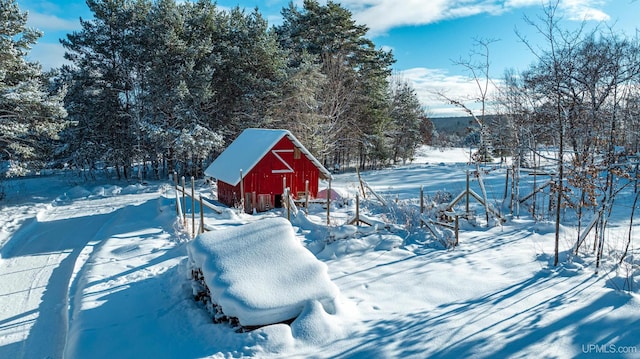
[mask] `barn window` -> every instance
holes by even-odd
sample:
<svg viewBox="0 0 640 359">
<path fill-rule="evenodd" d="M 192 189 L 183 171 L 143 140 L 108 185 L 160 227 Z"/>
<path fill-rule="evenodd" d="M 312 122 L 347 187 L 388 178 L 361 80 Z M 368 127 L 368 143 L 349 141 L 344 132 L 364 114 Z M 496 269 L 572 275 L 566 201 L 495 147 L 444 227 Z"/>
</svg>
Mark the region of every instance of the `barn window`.
<svg viewBox="0 0 640 359">
<path fill-rule="evenodd" d="M 294 159 L 300 159 L 301 155 L 301 153 L 300 149 L 296 147 L 295 149 L 294 147 Z"/>
</svg>

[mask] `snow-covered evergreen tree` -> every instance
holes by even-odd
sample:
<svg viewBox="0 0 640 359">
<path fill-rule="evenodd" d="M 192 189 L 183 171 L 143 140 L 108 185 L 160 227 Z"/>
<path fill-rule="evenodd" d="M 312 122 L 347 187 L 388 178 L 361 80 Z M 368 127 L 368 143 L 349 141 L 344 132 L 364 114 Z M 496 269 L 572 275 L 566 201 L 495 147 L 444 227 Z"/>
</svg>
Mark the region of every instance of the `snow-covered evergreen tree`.
<svg viewBox="0 0 640 359">
<path fill-rule="evenodd" d="M 248 127 L 261 127 L 266 125 L 273 112 L 274 105 L 282 95 L 283 84 L 286 79 L 286 54 L 279 46 L 275 33 L 269 29 L 268 23 L 257 10 L 248 14 L 238 8 L 220 14 L 219 22 L 222 28 L 221 38 L 215 42 L 215 51 L 219 61 L 215 66 L 216 75 L 214 79 L 214 86 L 216 90 L 215 118 L 220 126 L 225 128 L 227 137 L 231 139 L 241 130 Z"/>
<path fill-rule="evenodd" d="M 90 20 L 81 20 L 82 30 L 68 35 L 62 42 L 67 50 L 66 58 L 73 62 L 74 66 L 67 69 L 72 80 L 70 86 L 80 88 L 73 92 L 73 97 L 67 97 L 66 103 L 70 110 L 70 117 L 78 123 L 87 143 L 75 142 L 78 150 L 84 153 L 88 144 L 98 147 L 99 157 L 90 161 L 104 161 L 116 170 L 118 177 L 129 177 L 131 165 L 138 155 L 136 147 L 137 139 L 136 117 L 137 83 L 136 44 L 140 34 L 137 30 L 148 8 L 148 2 L 143 1 L 111 0 L 88 0 L 87 4 L 94 14 L 94 18 Z M 72 110 L 79 108 L 79 113 Z"/>
<path fill-rule="evenodd" d="M 282 11 L 284 23 L 276 28 L 281 46 L 290 51 L 289 66 L 295 68 L 301 66 L 306 56 L 313 56 L 325 78 L 317 92 L 318 107 L 308 109 L 318 114 L 323 121 L 316 126 L 316 132 L 321 136 L 324 147 L 320 153 L 315 153 L 328 165 L 356 160 L 362 165 L 366 162 L 387 161 L 390 152 L 385 143 L 384 130 L 390 122 L 388 103 L 390 66 L 394 61 L 392 53 L 377 49 L 371 40 L 366 37 L 367 27 L 356 23 L 350 11 L 333 1 L 329 1 L 323 6 L 316 0 L 305 0 L 301 10 L 292 3 Z"/>
<path fill-rule="evenodd" d="M 25 60 L 32 46 L 42 34 L 38 31 L 26 27 L 27 13 L 20 10 L 15 0 L 0 0 L 0 161 L 11 161 L 9 175 L 22 173 L 31 165 L 44 163 L 50 160 L 52 145 L 51 141 L 57 139 L 58 134 L 68 124 L 65 120 L 66 113 L 62 105 L 61 93 L 51 93 L 48 78 L 43 74 L 40 64 Z"/>
<path fill-rule="evenodd" d="M 118 176 L 130 177 L 133 163 L 150 163 L 159 177 L 160 166 L 173 171 L 177 162 L 186 163 L 192 159 L 176 158 L 177 151 L 171 148 L 186 128 L 187 133 L 196 128 L 204 128 L 208 120 L 203 111 L 212 95 L 210 66 L 206 63 L 210 58 L 211 35 L 201 32 L 194 34 L 194 28 L 200 29 L 209 25 L 198 21 L 211 14 L 215 14 L 214 5 L 203 3 L 178 5 L 175 0 L 148 1 L 112 0 L 89 0 L 88 4 L 95 16 L 90 20 L 81 20 L 82 30 L 68 35 L 63 44 L 68 51 L 66 56 L 74 65 L 65 69 L 70 89 L 66 101 L 71 117 L 79 124 L 69 135 L 76 139 L 72 154 L 76 164 L 85 168 L 94 168 L 100 161 L 116 169 Z M 198 12 L 206 15 L 192 15 Z"/>
<path fill-rule="evenodd" d="M 392 86 L 391 116 L 393 124 L 387 134 L 392 139 L 393 159 L 395 161 L 401 160 L 405 162 L 412 159 L 417 147 L 422 141 L 421 124 L 425 116 L 424 111 L 415 91 L 407 82 L 401 81 L 395 81 Z"/>
</svg>

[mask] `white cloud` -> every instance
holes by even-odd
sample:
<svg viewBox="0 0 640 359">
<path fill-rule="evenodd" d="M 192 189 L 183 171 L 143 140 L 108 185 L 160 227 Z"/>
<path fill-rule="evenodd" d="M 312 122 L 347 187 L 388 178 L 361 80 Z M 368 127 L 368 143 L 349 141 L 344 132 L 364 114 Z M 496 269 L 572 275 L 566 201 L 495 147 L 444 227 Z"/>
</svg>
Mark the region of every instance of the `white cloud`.
<svg viewBox="0 0 640 359">
<path fill-rule="evenodd" d="M 70 63 L 64 59 L 65 48 L 60 44 L 39 42 L 34 45 L 29 54 L 28 58 L 33 61 L 37 61 L 41 64 L 43 69 L 47 70 L 60 67 L 64 64 Z"/>
<path fill-rule="evenodd" d="M 407 0 L 400 2 L 396 0 L 342 0 L 342 4 L 353 12 L 354 17 L 358 22 L 368 26 L 373 36 L 381 35 L 395 27 L 425 25 L 445 20 L 484 14 L 497 15 L 520 8 L 535 6 L 540 7 L 547 3 L 543 0 Z M 598 8 L 604 4 L 604 0 L 561 0 L 559 6 L 569 20 L 608 20 L 609 16 Z"/>
<path fill-rule="evenodd" d="M 34 28 L 44 31 L 71 31 L 80 28 L 80 23 L 79 19 L 69 20 L 71 19 L 64 19 L 53 15 L 49 15 L 30 11 L 28 15 L 28 20 L 27 25 Z"/>
<path fill-rule="evenodd" d="M 565 12 L 567 17 L 571 20 L 580 21 L 609 21 L 610 16 L 596 7 L 604 5 L 604 2 L 600 0 L 563 0 L 560 5 L 561 9 Z"/>
<path fill-rule="evenodd" d="M 394 27 L 401 26 L 421 25 L 435 22 L 443 19 L 448 8 L 448 0 L 435 0 L 426 2 L 421 0 L 407 0 L 400 2 L 392 0 L 367 0 L 363 1 L 353 0 L 344 0 L 343 5 L 352 10 L 355 18 L 359 23 L 365 24 L 370 28 L 372 33 L 377 34 L 383 33 Z"/>
<path fill-rule="evenodd" d="M 422 104 L 427 107 L 429 115 L 435 117 L 458 116 L 466 116 L 467 114 L 458 107 L 448 104 L 446 100 L 436 93 L 442 93 L 450 98 L 462 101 L 466 106 L 474 111 L 479 111 L 481 106 L 476 100 L 479 96 L 478 88 L 475 82 L 471 78 L 460 75 L 451 75 L 446 70 L 440 69 L 418 68 L 413 68 L 397 73 L 400 78 L 412 84 Z M 495 89 L 489 92 L 495 93 Z M 491 113 L 491 108 L 487 110 Z M 489 97 L 490 101 L 491 93 Z"/>
<path fill-rule="evenodd" d="M 543 0 L 508 0 L 504 2 L 504 6 L 508 8 L 518 8 L 530 6 L 539 6 L 543 4 Z"/>
</svg>

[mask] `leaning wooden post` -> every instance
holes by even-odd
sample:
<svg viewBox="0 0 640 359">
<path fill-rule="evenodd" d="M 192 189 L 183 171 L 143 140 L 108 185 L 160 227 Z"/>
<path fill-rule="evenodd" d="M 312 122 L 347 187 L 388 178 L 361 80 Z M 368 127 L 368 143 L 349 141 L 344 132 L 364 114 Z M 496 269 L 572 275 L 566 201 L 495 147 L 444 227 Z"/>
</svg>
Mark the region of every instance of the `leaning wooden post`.
<svg viewBox="0 0 640 359">
<path fill-rule="evenodd" d="M 186 228 L 186 190 L 185 177 L 183 176 L 181 177 L 182 183 L 182 197 L 183 205 L 182 203 L 183 215 L 183 224 Z"/>
<path fill-rule="evenodd" d="M 459 215 L 456 215 L 455 217 L 454 228 L 455 240 L 454 247 L 456 247 L 458 245 L 459 241 Z"/>
<path fill-rule="evenodd" d="M 330 224 L 330 213 L 331 197 L 331 177 L 329 177 L 328 181 L 327 200 L 327 226 L 331 225 Z"/>
<path fill-rule="evenodd" d="M 192 175 L 191 180 L 191 200 L 192 220 L 192 238 L 196 237 L 195 236 L 195 179 Z"/>
<path fill-rule="evenodd" d="M 366 199 L 366 194 L 363 182 L 360 173 L 359 168 L 357 165 L 356 168 L 357 174 L 361 189 L 362 193 L 364 199 Z"/>
<path fill-rule="evenodd" d="M 308 216 L 309 210 L 309 180 L 306 180 L 305 183 L 305 211 Z"/>
<path fill-rule="evenodd" d="M 240 170 L 240 194 L 241 198 L 240 201 L 242 208 L 242 209 L 246 214 L 245 201 L 244 187 L 243 180 L 243 172 L 241 168 Z"/>
</svg>

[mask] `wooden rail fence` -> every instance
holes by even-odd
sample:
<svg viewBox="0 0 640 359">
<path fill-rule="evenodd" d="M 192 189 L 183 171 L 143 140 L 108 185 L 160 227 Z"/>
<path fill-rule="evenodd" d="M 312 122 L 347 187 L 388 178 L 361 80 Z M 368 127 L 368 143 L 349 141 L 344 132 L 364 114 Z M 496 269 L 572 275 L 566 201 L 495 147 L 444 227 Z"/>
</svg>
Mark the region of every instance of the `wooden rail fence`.
<svg viewBox="0 0 640 359">
<path fill-rule="evenodd" d="M 174 179 L 176 194 L 176 214 L 184 227 L 190 234 L 192 238 L 196 236 L 196 232 L 203 233 L 210 230 L 205 224 L 204 219 L 204 212 L 205 208 L 213 211 L 218 214 L 222 214 L 224 210 L 204 199 L 201 194 L 198 194 L 197 199 L 195 192 L 195 178 L 191 176 L 191 189 L 187 188 L 186 185 L 185 176 L 181 177 L 181 181 L 178 183 L 178 178 L 176 173 L 174 173 Z M 191 198 L 191 215 L 190 221 L 188 221 L 186 209 L 187 207 L 187 197 Z M 198 231 L 196 231 L 196 202 L 198 203 L 199 215 L 199 222 Z"/>
</svg>

